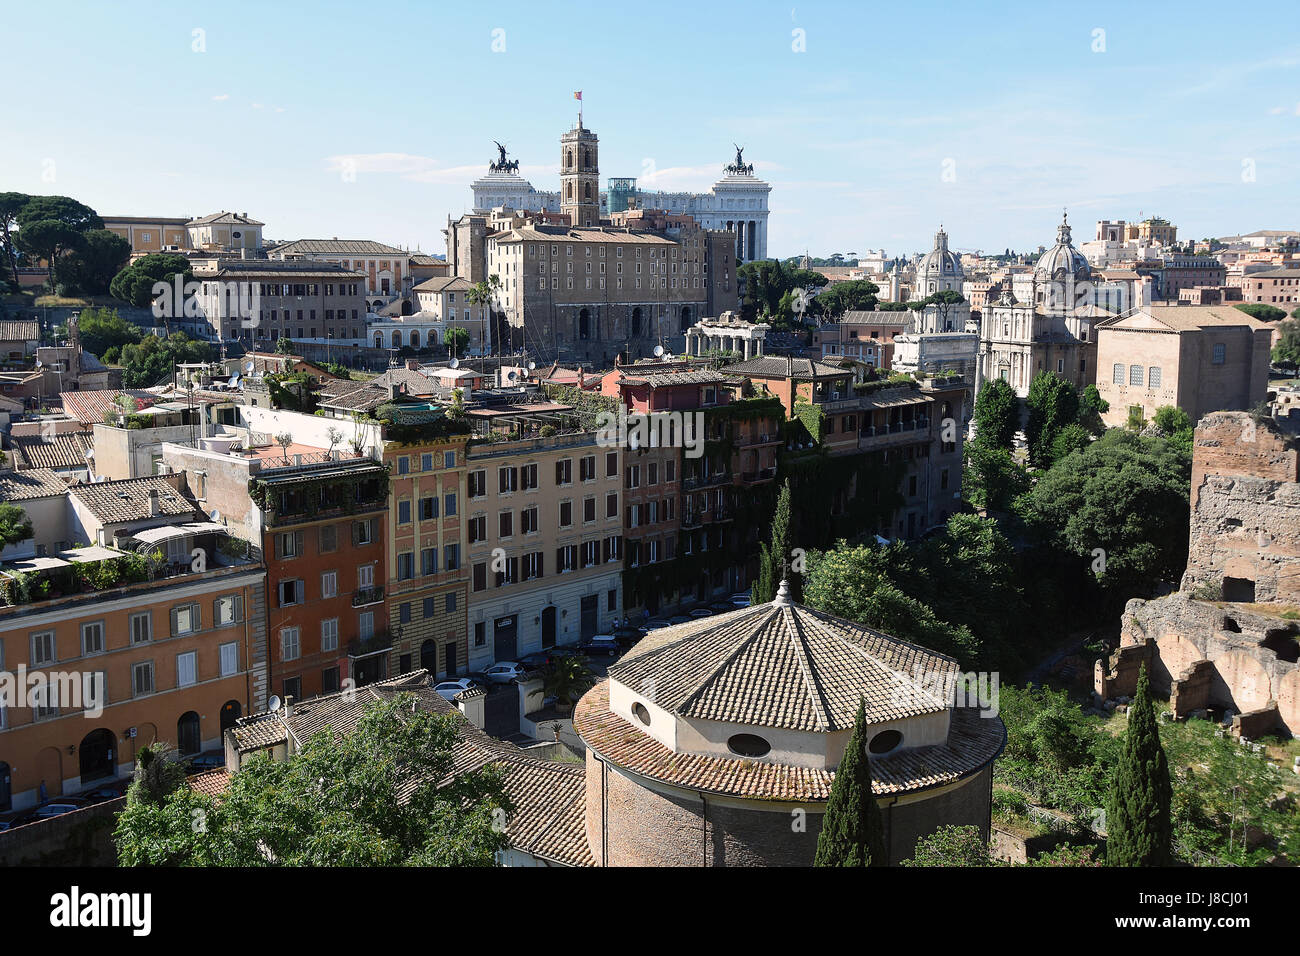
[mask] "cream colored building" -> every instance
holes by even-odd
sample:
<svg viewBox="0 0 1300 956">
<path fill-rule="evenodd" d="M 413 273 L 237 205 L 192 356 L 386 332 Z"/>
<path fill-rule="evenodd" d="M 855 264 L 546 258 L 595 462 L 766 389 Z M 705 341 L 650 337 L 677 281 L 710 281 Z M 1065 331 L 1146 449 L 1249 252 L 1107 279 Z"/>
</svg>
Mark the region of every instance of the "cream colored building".
<svg viewBox="0 0 1300 956">
<path fill-rule="evenodd" d="M 167 251 L 187 251 L 191 249 L 187 227 L 189 220 L 182 218 L 175 218 L 115 216 L 104 216 L 104 228 L 126 239 L 131 245 L 132 255 L 142 255 Z"/>
<path fill-rule="evenodd" d="M 1111 404 L 1103 419 L 1108 426 L 1123 426 L 1135 408 L 1143 419 L 1150 419 L 1158 407 L 1172 405 L 1183 409 L 1194 423 L 1210 411 L 1245 410 L 1266 398 L 1270 351 L 1270 327 L 1230 306 L 1149 306 L 1097 323 L 1098 368 L 1097 385 L 1101 397 Z"/>
<path fill-rule="evenodd" d="M 465 508 L 469 572 L 469 661 L 471 671 L 559 645 L 570 645 L 595 634 L 608 632 L 621 612 L 622 532 L 622 450 L 598 446 L 593 432 L 478 445 L 468 448 Z"/>
<path fill-rule="evenodd" d="M 190 248 L 195 250 L 250 255 L 262 248 L 262 229 L 264 223 L 251 219 L 247 213 L 221 212 L 186 222 Z"/>
</svg>

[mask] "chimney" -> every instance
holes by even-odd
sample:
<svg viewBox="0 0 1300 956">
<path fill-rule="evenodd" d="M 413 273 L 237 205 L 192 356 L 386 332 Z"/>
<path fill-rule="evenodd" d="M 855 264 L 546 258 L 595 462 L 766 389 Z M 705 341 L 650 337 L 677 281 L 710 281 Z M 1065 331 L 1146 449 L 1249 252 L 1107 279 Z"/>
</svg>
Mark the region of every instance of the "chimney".
<svg viewBox="0 0 1300 956">
<path fill-rule="evenodd" d="M 391 400 L 397 399 L 401 393 L 401 387 L 399 383 L 395 382 L 390 382 L 388 386 L 388 395 Z"/>
<path fill-rule="evenodd" d="M 157 517 L 160 513 L 160 507 L 158 491 L 155 489 L 148 490 L 148 499 L 149 513 L 150 517 Z"/>
<path fill-rule="evenodd" d="M 418 371 L 420 367 L 420 363 L 418 359 L 408 358 L 406 361 L 406 369 L 413 371 Z"/>
</svg>

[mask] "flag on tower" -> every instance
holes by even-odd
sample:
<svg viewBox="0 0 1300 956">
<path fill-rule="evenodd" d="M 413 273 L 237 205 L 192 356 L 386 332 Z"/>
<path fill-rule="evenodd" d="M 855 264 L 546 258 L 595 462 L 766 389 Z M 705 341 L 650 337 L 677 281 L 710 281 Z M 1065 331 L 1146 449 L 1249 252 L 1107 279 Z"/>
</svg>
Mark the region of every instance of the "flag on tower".
<svg viewBox="0 0 1300 956">
<path fill-rule="evenodd" d="M 581 101 L 582 99 L 582 91 L 576 91 L 572 94 L 576 100 Z"/>
</svg>

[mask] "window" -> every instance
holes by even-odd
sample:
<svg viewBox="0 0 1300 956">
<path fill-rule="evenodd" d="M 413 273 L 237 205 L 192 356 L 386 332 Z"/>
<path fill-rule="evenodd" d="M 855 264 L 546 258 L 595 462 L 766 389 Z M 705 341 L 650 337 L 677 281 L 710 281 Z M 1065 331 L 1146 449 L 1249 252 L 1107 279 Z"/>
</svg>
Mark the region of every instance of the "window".
<svg viewBox="0 0 1300 956">
<path fill-rule="evenodd" d="M 425 453 L 421 455 L 421 471 L 428 472 L 433 470 L 433 455 L 430 453 Z"/>
<path fill-rule="evenodd" d="M 146 695 L 154 692 L 154 682 L 153 661 L 135 663 L 132 667 L 132 690 L 134 696 Z"/>
<path fill-rule="evenodd" d="M 507 494 L 516 491 L 518 486 L 518 469 L 514 467 L 501 467 L 498 471 L 498 488 L 499 494 Z"/>
<path fill-rule="evenodd" d="M 585 481 L 595 480 L 596 475 L 596 460 L 594 456 L 584 456 L 580 461 L 580 480 Z"/>
<path fill-rule="evenodd" d="M 1125 366 L 1121 363 L 1115 363 L 1113 366 L 1113 374 L 1112 383 L 1118 385 L 1123 385 L 1125 382 Z"/>
<path fill-rule="evenodd" d="M 279 582 L 278 589 L 279 606 L 284 607 L 297 605 L 303 603 L 305 599 L 304 592 L 304 583 L 300 580 L 290 579 Z M 173 631 L 175 627 L 175 614 L 173 610 Z"/>
<path fill-rule="evenodd" d="M 335 617 L 321 620 L 321 652 L 337 652 L 339 635 L 339 619 Z"/>
<path fill-rule="evenodd" d="M 137 644 L 149 642 L 152 638 L 151 616 L 150 612 L 141 612 L 130 615 L 129 622 L 131 644 Z"/>
<path fill-rule="evenodd" d="M 444 495 L 444 517 L 451 517 L 457 515 L 456 504 L 456 493 L 452 493 Z"/>
<path fill-rule="evenodd" d="M 421 575 L 425 576 L 437 573 L 437 549 L 431 547 L 422 549 L 420 553 L 421 557 Z"/>
<path fill-rule="evenodd" d="M 1212 364 L 1219 365 L 1225 364 L 1226 358 L 1226 346 L 1223 344 L 1214 344 L 1212 350 Z"/>
<path fill-rule="evenodd" d="M 485 622 L 476 622 L 474 628 L 474 643 L 476 647 L 480 647 L 485 646 L 486 640 L 486 626 Z"/>
<path fill-rule="evenodd" d="M 414 576 L 414 556 L 412 552 L 403 552 L 398 554 L 397 569 L 397 576 L 398 580 L 411 580 Z"/>
<path fill-rule="evenodd" d="M 366 640 L 374 636 L 374 612 L 367 611 L 358 614 L 358 635 L 360 639 Z"/>
<path fill-rule="evenodd" d="M 410 500 L 402 500 L 398 502 L 398 525 L 411 524 L 412 515 L 411 504 Z"/>
<path fill-rule="evenodd" d="M 595 522 L 597 515 L 597 511 L 596 500 L 594 496 L 586 496 L 583 501 L 583 518 L 584 522 Z"/>
<path fill-rule="evenodd" d="M 322 526 L 319 530 L 319 549 L 321 553 L 329 553 L 337 550 L 337 526 L 333 525 Z"/>
<path fill-rule="evenodd" d="M 447 592 L 444 597 L 444 609 L 446 613 L 454 613 L 457 609 L 457 597 L 456 592 Z"/>
<path fill-rule="evenodd" d="M 410 474 L 410 460 L 409 456 L 402 456 L 398 458 L 398 475 Z"/>
<path fill-rule="evenodd" d="M 883 754 L 891 752 L 901 744 L 903 739 L 902 734 L 897 730 L 889 729 L 880 732 L 872 737 L 868 744 L 868 750 L 873 754 Z"/>
<path fill-rule="evenodd" d="M 741 756 L 758 757 L 766 755 L 771 749 L 770 743 L 763 738 L 756 735 L 743 733 L 731 736 L 727 742 L 728 749 L 734 754 Z"/>
<path fill-rule="evenodd" d="M 520 512 L 521 533 L 525 534 L 536 533 L 539 527 L 538 520 L 538 509 L 535 505 Z"/>
<path fill-rule="evenodd" d="M 419 505 L 419 518 L 421 521 L 437 519 L 438 515 L 438 501 L 437 497 L 431 496 L 420 498 Z"/>
<path fill-rule="evenodd" d="M 448 571 L 456 571 L 459 567 L 459 544 L 452 544 L 444 547 L 444 568 Z"/>
<path fill-rule="evenodd" d="M 297 660 L 300 656 L 300 630 L 297 626 L 280 629 L 281 660 L 286 661 Z"/>
<path fill-rule="evenodd" d="M 577 564 L 577 546 L 572 545 L 564 547 L 557 548 L 557 570 L 561 573 L 574 570 Z"/>
<path fill-rule="evenodd" d="M 573 524 L 572 509 L 572 501 L 565 501 L 560 503 L 559 510 L 559 525 L 562 527 L 568 527 Z"/>
<path fill-rule="evenodd" d="M 470 544 L 474 544 L 486 540 L 486 517 L 481 515 L 468 520 L 468 540 Z"/>
<path fill-rule="evenodd" d="M 214 626 L 221 627 L 233 625 L 241 622 L 243 618 L 243 595 L 226 595 L 214 600 Z"/>
<path fill-rule="evenodd" d="M 486 476 L 485 471 L 480 470 L 468 473 L 468 497 L 472 499 L 484 496 L 486 493 Z"/>
<path fill-rule="evenodd" d="M 412 613 L 411 604 L 408 602 L 399 605 L 399 623 L 404 624 L 410 623 Z"/>
<path fill-rule="evenodd" d="M 102 653 L 105 651 L 105 642 L 104 623 L 102 621 L 83 624 L 81 630 L 82 655 Z"/>
<path fill-rule="evenodd" d="M 615 518 L 618 514 L 618 496 L 616 492 L 611 492 L 606 495 L 606 518 Z"/>
<path fill-rule="evenodd" d="M 196 653 L 191 651 L 177 655 L 176 661 L 177 665 L 177 687 L 183 687 L 190 686 L 197 683 L 196 660 Z"/>
<path fill-rule="evenodd" d="M 323 572 L 321 576 L 321 595 L 322 599 L 326 599 L 336 597 L 338 592 L 337 587 L 337 572 L 332 570 L 331 571 Z"/>
<path fill-rule="evenodd" d="M 358 575 L 358 590 L 365 590 L 373 588 L 374 584 L 374 564 L 359 565 L 357 569 Z"/>
<path fill-rule="evenodd" d="M 444 467 L 449 469 L 456 467 L 456 452 L 453 450 L 449 451 L 444 451 Z"/>
<path fill-rule="evenodd" d="M 473 574 L 472 589 L 476 592 L 486 590 L 486 578 L 487 566 L 485 562 L 480 562 L 473 565 Z"/>
<path fill-rule="evenodd" d="M 55 636 L 53 631 L 35 633 L 31 635 L 31 642 L 32 646 L 31 659 L 33 666 L 40 666 L 54 663 L 56 659 L 55 648 Z"/>
<path fill-rule="evenodd" d="M 238 642 L 229 642 L 219 646 L 220 668 L 220 676 L 227 677 L 236 674 L 238 670 Z"/>
<path fill-rule="evenodd" d="M 521 486 L 523 490 L 530 490 L 538 488 L 538 473 L 536 463 L 523 466 L 520 470 L 521 474 Z"/>
<path fill-rule="evenodd" d="M 274 541 L 274 551 L 276 559 L 294 559 L 302 553 L 303 532 L 286 532 L 277 534 Z"/>
<path fill-rule="evenodd" d="M 606 452 L 606 477 L 616 477 L 618 473 L 618 452 Z"/>
<path fill-rule="evenodd" d="M 1161 367 L 1150 367 L 1148 370 L 1148 377 L 1147 381 L 1149 389 L 1157 389 L 1161 386 L 1162 372 Z"/>
<path fill-rule="evenodd" d="M 1142 386 L 1144 378 L 1144 367 L 1140 365 L 1131 365 L 1129 371 L 1129 386 Z"/>
<path fill-rule="evenodd" d="M 555 471 L 555 480 L 557 485 L 566 485 L 572 483 L 572 459 L 563 459 L 556 462 Z"/>
<path fill-rule="evenodd" d="M 508 538 L 513 536 L 513 512 L 509 511 L 499 512 L 499 538 Z"/>
<path fill-rule="evenodd" d="M 353 523 L 353 540 L 355 545 L 368 545 L 374 542 L 374 528 L 371 521 L 357 521 Z"/>
<path fill-rule="evenodd" d="M 200 618 L 199 607 L 196 603 L 173 608 L 171 612 L 171 633 L 173 637 L 192 633 L 200 629 Z"/>
</svg>

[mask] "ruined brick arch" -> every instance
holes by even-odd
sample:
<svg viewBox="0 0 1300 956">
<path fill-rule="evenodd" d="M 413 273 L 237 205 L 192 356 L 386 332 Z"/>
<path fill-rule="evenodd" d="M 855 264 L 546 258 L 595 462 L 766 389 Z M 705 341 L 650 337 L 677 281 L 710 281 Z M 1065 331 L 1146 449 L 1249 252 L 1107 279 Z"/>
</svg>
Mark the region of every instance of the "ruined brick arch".
<svg viewBox="0 0 1300 956">
<path fill-rule="evenodd" d="M 1203 658 L 1203 653 L 1191 642 L 1176 633 L 1167 633 L 1157 639 L 1158 656 L 1152 660 L 1152 683 L 1163 691 L 1168 691 L 1171 680 L 1182 679 L 1194 662 Z"/>
<path fill-rule="evenodd" d="M 1271 689 L 1269 675 L 1261 663 L 1244 651 L 1230 651 L 1215 659 L 1215 677 L 1211 685 L 1211 699 L 1232 706 L 1239 714 L 1264 708 L 1271 698 Z"/>
</svg>

